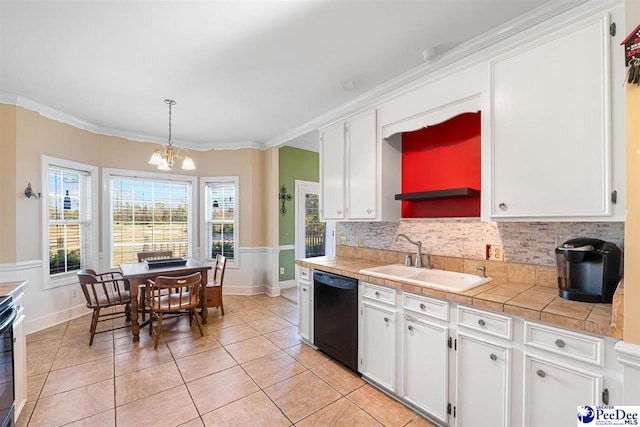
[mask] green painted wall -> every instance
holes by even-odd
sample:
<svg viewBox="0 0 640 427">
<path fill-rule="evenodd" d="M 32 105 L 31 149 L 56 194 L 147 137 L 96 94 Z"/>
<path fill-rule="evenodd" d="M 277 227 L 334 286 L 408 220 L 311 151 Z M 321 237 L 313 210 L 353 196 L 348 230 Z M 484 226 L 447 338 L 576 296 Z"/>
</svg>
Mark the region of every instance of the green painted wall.
<svg viewBox="0 0 640 427">
<path fill-rule="evenodd" d="M 291 194 L 292 200 L 285 202 L 286 211 L 285 215 L 279 214 L 279 245 L 291 245 L 295 244 L 295 200 L 293 199 L 295 195 L 295 180 L 301 180 L 315 182 L 319 182 L 319 154 L 314 152 L 291 147 L 281 147 L 279 150 L 279 189 L 284 185 L 288 194 Z M 294 250 L 280 251 L 280 268 L 284 267 L 285 273 L 280 275 L 280 281 L 294 280 Z M 281 202 L 278 205 L 279 209 L 282 205 Z"/>
</svg>

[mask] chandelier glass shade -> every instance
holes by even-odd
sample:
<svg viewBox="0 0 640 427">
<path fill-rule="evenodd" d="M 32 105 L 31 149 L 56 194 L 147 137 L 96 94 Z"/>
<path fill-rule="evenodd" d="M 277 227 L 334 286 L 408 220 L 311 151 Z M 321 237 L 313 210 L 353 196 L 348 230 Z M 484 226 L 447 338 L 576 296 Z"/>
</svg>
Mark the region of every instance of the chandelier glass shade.
<svg viewBox="0 0 640 427">
<path fill-rule="evenodd" d="M 171 138 L 172 136 L 171 107 L 177 103 L 171 99 L 165 99 L 164 102 L 169 105 L 169 136 L 167 145 L 161 145 L 156 148 L 148 162 L 148 163 L 157 166 L 158 170 L 168 171 L 172 170 L 175 160 L 182 160 L 182 170 L 195 170 L 196 167 L 187 149 L 174 146 Z"/>
</svg>

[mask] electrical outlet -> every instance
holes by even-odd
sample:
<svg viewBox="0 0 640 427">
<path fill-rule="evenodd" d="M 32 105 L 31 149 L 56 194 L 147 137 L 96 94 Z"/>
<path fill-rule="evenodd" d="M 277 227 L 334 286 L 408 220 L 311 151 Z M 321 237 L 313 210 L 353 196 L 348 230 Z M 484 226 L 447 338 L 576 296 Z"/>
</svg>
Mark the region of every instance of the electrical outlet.
<svg viewBox="0 0 640 427">
<path fill-rule="evenodd" d="M 280 275 L 284 275 L 285 271 L 284 267 L 280 267 Z"/>
<path fill-rule="evenodd" d="M 358 247 L 361 247 L 365 245 L 363 236 L 361 235 L 359 236 L 358 237 Z"/>
<path fill-rule="evenodd" d="M 486 260 L 500 261 L 504 261 L 504 247 L 501 245 L 486 245 Z"/>
<path fill-rule="evenodd" d="M 71 293 L 72 298 L 74 298 L 78 296 L 77 291 L 77 289 L 76 288 L 72 288 Z"/>
<path fill-rule="evenodd" d="M 339 236 L 339 244 L 341 245 L 345 245 L 347 244 L 347 240 L 346 236 Z"/>
</svg>

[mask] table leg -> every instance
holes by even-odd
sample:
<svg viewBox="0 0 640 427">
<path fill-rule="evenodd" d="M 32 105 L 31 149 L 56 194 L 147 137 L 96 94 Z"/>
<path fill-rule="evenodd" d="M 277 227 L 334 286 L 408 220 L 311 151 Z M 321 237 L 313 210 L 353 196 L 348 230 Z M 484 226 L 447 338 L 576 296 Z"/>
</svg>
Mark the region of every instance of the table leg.
<svg viewBox="0 0 640 427">
<path fill-rule="evenodd" d="M 139 283 L 139 279 L 130 279 L 131 312 L 132 331 L 133 337 L 133 342 L 136 342 L 140 340 L 139 334 L 140 328 L 138 321 L 138 305 Z"/>
<path fill-rule="evenodd" d="M 207 297 L 206 292 L 206 288 L 208 281 L 208 270 L 204 269 L 201 273 L 202 278 L 201 295 L 201 314 L 202 324 L 207 324 L 208 312 L 206 301 Z"/>
</svg>

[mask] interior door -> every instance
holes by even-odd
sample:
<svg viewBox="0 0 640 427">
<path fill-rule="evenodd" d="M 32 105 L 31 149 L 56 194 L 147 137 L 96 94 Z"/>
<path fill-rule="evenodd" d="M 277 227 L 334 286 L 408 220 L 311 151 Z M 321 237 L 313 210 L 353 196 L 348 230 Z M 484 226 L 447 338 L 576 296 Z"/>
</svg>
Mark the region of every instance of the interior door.
<svg viewBox="0 0 640 427">
<path fill-rule="evenodd" d="M 333 221 L 327 221 L 325 222 L 320 220 L 320 183 L 296 180 L 295 229 L 295 255 L 296 259 L 320 256 L 333 256 L 334 252 L 334 231 L 335 225 Z"/>
</svg>

